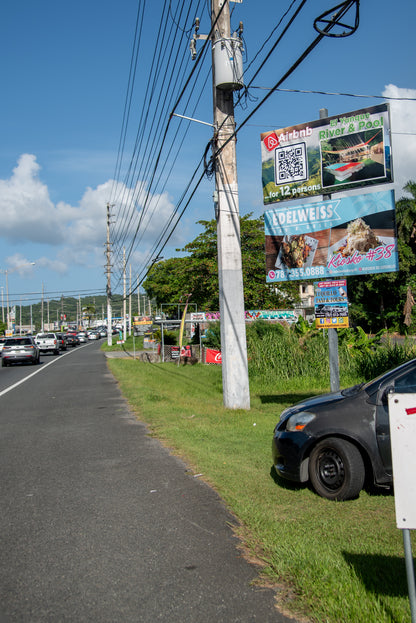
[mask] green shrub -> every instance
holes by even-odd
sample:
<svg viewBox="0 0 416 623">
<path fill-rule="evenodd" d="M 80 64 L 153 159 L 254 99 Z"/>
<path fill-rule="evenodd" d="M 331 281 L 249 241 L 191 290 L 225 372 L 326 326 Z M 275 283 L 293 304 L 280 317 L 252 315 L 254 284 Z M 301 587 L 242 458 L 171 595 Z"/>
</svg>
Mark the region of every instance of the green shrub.
<svg viewBox="0 0 416 623">
<path fill-rule="evenodd" d="M 164 345 L 177 345 L 177 336 L 176 334 L 172 332 L 164 331 L 163 339 L 164 343 Z M 161 330 L 158 330 L 154 332 L 153 336 L 157 341 L 161 343 L 162 339 L 161 332 Z"/>
<path fill-rule="evenodd" d="M 219 350 L 221 349 L 221 336 L 220 321 L 216 322 L 209 323 L 209 327 L 206 332 L 206 337 L 204 338 L 203 345 L 207 347 Z"/>
<path fill-rule="evenodd" d="M 381 345 L 369 355 L 366 353 L 357 354 L 355 365 L 356 372 L 367 381 L 372 379 L 397 366 L 408 361 L 416 356 L 416 350 L 414 342 L 406 341 L 402 344 L 393 343 L 390 341 Z"/>
</svg>

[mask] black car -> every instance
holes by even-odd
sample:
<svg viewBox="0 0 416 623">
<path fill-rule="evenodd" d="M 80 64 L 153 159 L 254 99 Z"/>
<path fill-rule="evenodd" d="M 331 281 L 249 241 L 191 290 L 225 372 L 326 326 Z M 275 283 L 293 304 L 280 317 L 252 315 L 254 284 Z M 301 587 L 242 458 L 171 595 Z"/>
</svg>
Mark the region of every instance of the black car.
<svg viewBox="0 0 416 623">
<path fill-rule="evenodd" d="M 313 397 L 284 410 L 274 431 L 272 447 L 273 463 L 277 474 L 283 478 L 300 483 L 310 482 L 315 491 L 323 497 L 333 500 L 345 500 L 357 497 L 366 482 L 381 486 L 392 486 L 392 464 L 389 423 L 388 394 L 392 392 L 403 393 L 416 393 L 416 358 L 370 381 L 341 391 Z"/>
<path fill-rule="evenodd" d="M 67 333 L 65 337 L 66 337 L 66 342 L 68 346 L 74 347 L 79 345 L 80 343 L 79 339 L 77 335 L 78 334 L 71 333 Z"/>
<path fill-rule="evenodd" d="M 64 334 L 56 333 L 57 340 L 59 341 L 59 346 L 60 350 L 66 351 L 67 349 L 67 345 L 66 336 L 62 335 Z"/>
</svg>

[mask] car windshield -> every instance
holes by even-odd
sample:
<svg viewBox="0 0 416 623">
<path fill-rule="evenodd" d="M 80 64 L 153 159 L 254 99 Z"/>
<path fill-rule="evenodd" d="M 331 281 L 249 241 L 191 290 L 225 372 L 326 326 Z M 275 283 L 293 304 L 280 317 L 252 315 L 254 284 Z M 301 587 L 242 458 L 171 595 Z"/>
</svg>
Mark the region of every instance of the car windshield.
<svg viewBox="0 0 416 623">
<path fill-rule="evenodd" d="M 31 345 L 32 343 L 31 338 L 10 338 L 12 339 L 7 339 L 5 343 L 5 346 L 22 345 Z"/>
<path fill-rule="evenodd" d="M 412 360 L 405 363 L 400 366 L 393 369 L 364 384 L 363 388 L 367 393 L 371 394 L 382 384 L 387 384 L 391 378 L 393 383 L 396 378 L 401 376 L 404 372 L 412 372 L 412 370 L 415 366 L 416 360 Z"/>
</svg>

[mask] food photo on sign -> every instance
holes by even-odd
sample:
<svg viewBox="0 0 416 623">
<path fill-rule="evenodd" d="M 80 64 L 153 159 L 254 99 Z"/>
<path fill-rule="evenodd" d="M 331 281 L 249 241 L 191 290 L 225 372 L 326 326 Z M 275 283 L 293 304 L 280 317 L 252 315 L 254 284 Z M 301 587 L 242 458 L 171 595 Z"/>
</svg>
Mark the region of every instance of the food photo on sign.
<svg viewBox="0 0 416 623">
<path fill-rule="evenodd" d="M 265 229 L 266 281 L 271 282 L 307 279 L 337 278 L 343 276 L 385 272 L 394 272 L 398 270 L 398 258 L 395 216 L 394 192 L 392 190 L 327 200 L 318 202 L 295 202 L 264 211 Z"/>
</svg>

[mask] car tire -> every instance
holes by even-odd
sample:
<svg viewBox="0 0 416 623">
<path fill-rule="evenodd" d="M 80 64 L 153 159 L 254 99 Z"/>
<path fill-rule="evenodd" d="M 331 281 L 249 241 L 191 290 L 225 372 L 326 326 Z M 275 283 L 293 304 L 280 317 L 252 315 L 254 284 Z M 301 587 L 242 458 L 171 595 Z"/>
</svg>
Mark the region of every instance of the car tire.
<svg viewBox="0 0 416 623">
<path fill-rule="evenodd" d="M 321 496 L 327 499 L 341 501 L 356 498 L 363 487 L 365 478 L 365 468 L 363 459 L 357 447 L 348 441 L 334 437 L 325 439 L 318 443 L 312 450 L 309 461 L 309 477 L 314 490 Z"/>
<path fill-rule="evenodd" d="M 2 367 L 7 367 L 7 363 L 5 359 L 2 359 Z"/>
<path fill-rule="evenodd" d="M 59 355 L 60 354 L 60 350 L 58 349 L 54 351 L 54 355 Z"/>
</svg>

